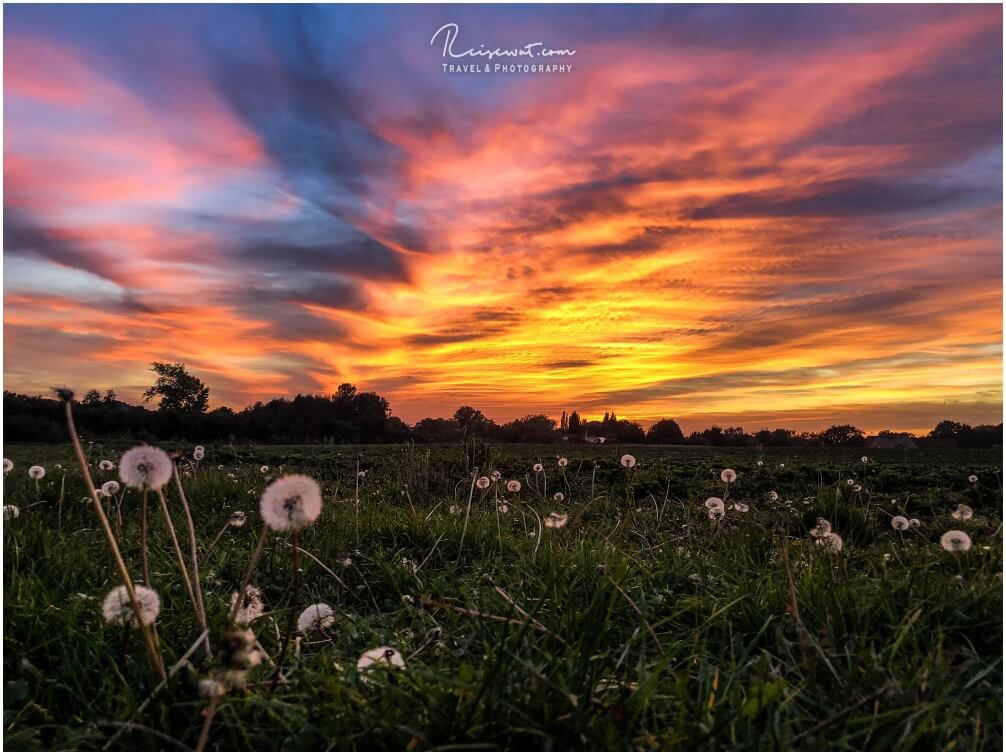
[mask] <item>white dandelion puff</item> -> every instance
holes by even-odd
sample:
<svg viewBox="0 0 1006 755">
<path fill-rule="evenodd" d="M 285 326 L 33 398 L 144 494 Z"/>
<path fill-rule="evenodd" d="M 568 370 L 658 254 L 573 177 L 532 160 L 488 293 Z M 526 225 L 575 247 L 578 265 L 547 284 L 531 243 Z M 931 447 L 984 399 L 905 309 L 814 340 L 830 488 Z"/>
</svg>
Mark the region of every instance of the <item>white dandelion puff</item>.
<svg viewBox="0 0 1006 755">
<path fill-rule="evenodd" d="M 567 459 L 563 457 L 558 459 L 558 466 L 561 467 L 566 467 L 568 464 L 568 459 Z"/>
<path fill-rule="evenodd" d="M 973 474 L 968 477 L 968 481 L 973 484 L 978 482 L 978 476 Z"/>
<path fill-rule="evenodd" d="M 828 520 L 819 517 L 816 522 L 816 526 L 810 530 L 810 536 L 817 538 L 824 538 L 832 532 L 832 525 Z"/>
<path fill-rule="evenodd" d="M 565 497 L 564 495 L 560 490 L 553 495 L 553 499 L 558 502 L 562 502 Z"/>
<path fill-rule="evenodd" d="M 958 521 L 970 520 L 973 516 L 973 512 L 972 508 L 964 504 L 960 504 L 951 514 L 952 518 Z"/>
<path fill-rule="evenodd" d="M 966 552 L 972 547 L 972 541 L 969 535 L 963 531 L 955 530 L 946 531 L 941 537 L 940 542 L 942 548 L 949 552 Z"/>
<path fill-rule="evenodd" d="M 710 519 L 721 518 L 725 513 L 725 505 L 723 500 L 717 497 L 709 497 L 704 504 Z"/>
<path fill-rule="evenodd" d="M 837 553 L 842 551 L 844 547 L 844 542 L 841 536 L 834 532 L 830 532 L 817 540 L 817 544 L 829 552 L 833 553 Z"/>
<path fill-rule="evenodd" d="M 8 521 L 20 517 L 20 510 L 16 505 L 8 504 L 3 506 L 3 515 L 4 521 Z"/>
<path fill-rule="evenodd" d="M 774 502 L 778 501 L 779 497 L 779 494 L 775 491 L 770 491 L 769 496 L 770 501 Z"/>
<path fill-rule="evenodd" d="M 204 678 L 199 681 L 198 687 L 200 696 L 207 699 L 220 698 L 226 691 L 226 686 L 221 682 L 212 678 Z"/>
<path fill-rule="evenodd" d="M 270 468 L 266 465 L 262 465 L 260 468 L 260 472 L 263 474 L 267 474 L 270 470 Z"/>
<path fill-rule="evenodd" d="M 297 622 L 297 628 L 300 633 L 304 634 L 310 631 L 315 630 L 321 631 L 330 628 L 334 622 L 334 610 L 328 605 L 324 603 L 319 603 L 308 606 L 299 616 Z"/>
<path fill-rule="evenodd" d="M 459 506 L 455 504 L 456 505 L 451 505 L 449 509 L 449 513 L 453 515 L 459 515 L 461 510 Z"/>
<path fill-rule="evenodd" d="M 161 449 L 146 445 L 142 445 L 133 448 L 124 453 L 120 460 L 119 467 L 119 475 L 122 482 L 128 487 L 142 490 L 147 489 L 159 490 L 171 480 L 173 465 L 168 455 Z"/>
<path fill-rule="evenodd" d="M 28 472 L 29 478 L 36 480 L 40 479 L 44 477 L 46 473 L 44 467 L 38 465 L 34 465 L 29 468 Z"/>
<path fill-rule="evenodd" d="M 494 482 L 498 482 L 501 478 L 501 473 L 498 471 L 493 471 L 490 476 L 492 481 Z"/>
<path fill-rule="evenodd" d="M 270 528 L 277 531 L 297 531 L 313 523 L 319 517 L 322 507 L 322 498 L 321 491 L 316 481 L 308 476 L 295 474 L 282 477 L 270 484 L 263 493 L 260 503 L 260 508 L 263 519 Z"/>
<path fill-rule="evenodd" d="M 762 460 L 758 460 L 757 462 L 757 466 L 761 467 L 764 463 Z"/>
<path fill-rule="evenodd" d="M 375 667 L 400 668 L 405 668 L 405 663 L 404 659 L 398 651 L 393 648 L 382 646 L 364 652 L 360 657 L 356 665 L 357 671 L 362 675 L 369 674 Z"/>
<path fill-rule="evenodd" d="M 232 527 L 239 528 L 244 526 L 246 522 L 246 515 L 244 511 L 235 511 L 229 516 L 227 524 Z"/>
<path fill-rule="evenodd" d="M 476 486 L 481 490 L 488 489 L 491 483 L 488 477 L 483 476 L 476 479 Z"/>
<path fill-rule="evenodd" d="M 898 531 L 904 531 L 909 529 L 911 525 L 909 521 L 906 517 L 898 515 L 891 518 L 891 527 Z"/>
<path fill-rule="evenodd" d="M 205 450 L 203 446 L 196 446 L 193 451 L 193 460 L 199 461 L 203 459 L 205 455 Z"/>
<path fill-rule="evenodd" d="M 107 497 L 111 497 L 115 495 L 120 491 L 120 484 L 114 480 L 109 480 L 102 485 L 100 489 L 103 495 Z"/>
<path fill-rule="evenodd" d="M 245 592 L 244 598 L 234 615 L 236 623 L 246 625 L 250 624 L 264 613 L 264 601 L 260 589 L 249 583 Z M 236 591 L 232 593 L 230 606 L 232 613 L 239 599 L 239 595 Z"/>
<path fill-rule="evenodd" d="M 852 487 L 855 483 L 853 479 L 847 479 L 846 481 L 846 485 Z"/>
<path fill-rule="evenodd" d="M 921 526 L 921 524 L 920 520 L 916 518 L 912 518 L 911 520 L 910 518 L 910 523 L 911 527 L 916 528 L 917 528 Z"/>
<path fill-rule="evenodd" d="M 862 491 L 862 486 L 858 484 L 857 484 L 853 486 L 853 488 L 854 492 L 858 492 L 857 493 Z"/>
<path fill-rule="evenodd" d="M 102 604 L 102 614 L 105 621 L 111 624 L 126 625 L 138 629 L 142 624 L 149 625 L 155 623 L 160 610 L 160 600 L 158 594 L 153 590 L 145 586 L 137 584 L 134 589 L 140 610 L 140 620 L 137 620 L 127 589 L 124 585 L 115 588 L 108 593 Z"/>
<path fill-rule="evenodd" d="M 566 526 L 568 519 L 568 515 L 560 513 L 552 512 L 545 518 L 544 524 L 547 528 L 554 529 L 560 529 Z"/>
<path fill-rule="evenodd" d="M 722 481 L 728 484 L 732 483 L 736 480 L 737 476 L 736 472 L 732 469 L 728 468 L 722 471 L 720 476 Z"/>
<path fill-rule="evenodd" d="M 502 504 L 498 506 L 498 511 L 503 514 L 507 514 L 509 510 L 509 508 L 507 504 Z"/>
<path fill-rule="evenodd" d="M 3 470 L 5 474 L 11 472 L 14 466 L 13 462 L 8 458 L 3 458 Z"/>
<path fill-rule="evenodd" d="M 779 466 L 779 468 L 785 468 L 785 464 L 784 463 L 780 463 Z"/>
<path fill-rule="evenodd" d="M 109 471 L 114 470 L 115 466 L 113 462 L 109 460 L 102 460 L 99 464 L 99 469 L 102 471 Z"/>
<path fill-rule="evenodd" d="M 735 502 L 733 505 L 733 509 L 741 513 L 747 513 L 750 508 L 748 504 L 741 502 Z"/>
<path fill-rule="evenodd" d="M 533 466 L 533 470 L 535 473 L 539 473 L 543 471 L 543 465 L 540 463 L 535 463 Z"/>
<path fill-rule="evenodd" d="M 513 480 L 508 481 L 506 487 L 509 493 L 518 493 L 521 489 L 521 484 L 519 481 L 511 479 Z"/>
<path fill-rule="evenodd" d="M 861 458 L 861 462 L 865 464 L 869 461 L 867 456 L 862 456 Z"/>
<path fill-rule="evenodd" d="M 633 468 L 636 464 L 636 458 L 630 454 L 626 454 L 621 457 L 620 462 L 623 467 L 629 468 Z"/>
</svg>

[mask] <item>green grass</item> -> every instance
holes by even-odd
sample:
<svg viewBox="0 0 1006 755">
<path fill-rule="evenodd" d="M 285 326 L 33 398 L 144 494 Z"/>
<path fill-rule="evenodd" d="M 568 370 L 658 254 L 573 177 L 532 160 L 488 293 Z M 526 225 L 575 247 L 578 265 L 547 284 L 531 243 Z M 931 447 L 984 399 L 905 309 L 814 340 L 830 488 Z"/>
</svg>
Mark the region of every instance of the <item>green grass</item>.
<svg viewBox="0 0 1006 755">
<path fill-rule="evenodd" d="M 1002 493 L 998 451 L 885 452 L 828 450 L 562 447 L 213 447 L 186 487 L 198 528 L 203 584 L 215 648 L 226 626 L 230 593 L 237 590 L 260 527 L 257 502 L 265 481 L 259 466 L 314 475 L 326 494 L 323 514 L 302 536 L 302 545 L 337 575 L 304 558 L 301 598 L 292 606 L 290 552 L 284 537 L 270 536 L 254 582 L 264 591 L 268 613 L 253 628 L 274 656 L 289 613 L 321 600 L 336 608 L 337 620 L 329 635 L 301 638 L 286 663 L 288 683 L 269 691 L 269 667 L 259 666 L 248 689 L 226 696 L 213 722 L 208 749 L 860 749 L 999 750 L 1002 746 Z M 196 685 L 213 664 L 199 652 L 159 692 L 138 633 L 102 624 L 99 602 L 119 580 L 68 445 L 5 448 L 16 466 L 4 481 L 5 502 L 20 506 L 21 516 L 4 524 L 5 747 L 11 749 L 194 748 L 204 719 Z M 195 642 L 198 632 L 160 517 L 155 515 L 150 554 L 153 586 L 161 593 L 160 642 L 169 667 Z M 498 525 L 495 511 L 476 497 L 462 547 L 463 518 L 474 467 L 521 479 L 524 487 Z M 354 665 L 363 650 L 391 644 L 407 658 L 407 669 L 360 680 Z M 727 499 L 749 502 L 749 513 L 731 512 L 714 527 L 701 502 L 724 491 L 718 472 L 729 465 L 740 474 Z M 138 493 L 128 492 L 122 502 L 122 548 L 133 575 L 139 575 Z M 829 519 L 846 544 L 841 554 L 824 554 L 807 533 L 818 515 Z M 960 556 L 941 551 L 938 537 L 952 527 L 969 531 L 975 547 Z M 247 527 L 227 530 L 210 554 L 205 551 L 234 509 L 249 512 Z M 539 518 L 554 510 L 570 514 L 566 528 L 535 533 Z M 548 499 L 534 494 L 532 463 L 541 460 L 548 476 Z M 897 534 L 888 523 L 896 513 L 921 519 L 921 528 Z M 118 460 L 124 445 L 89 447 L 90 458 Z M 359 540 L 353 511 L 357 460 L 361 468 Z M 956 523 L 948 514 L 961 502 L 974 508 L 974 519 Z M 36 462 L 48 468 L 38 492 L 25 470 Z M 627 449 L 640 460 L 630 479 L 617 460 Z M 804 635 L 792 616 L 788 560 Z M 184 545 L 184 521 L 173 490 L 170 500 Z M 554 458 L 560 452 L 571 459 L 563 482 Z M 559 488 L 568 498 L 559 505 L 550 496 Z"/>
</svg>

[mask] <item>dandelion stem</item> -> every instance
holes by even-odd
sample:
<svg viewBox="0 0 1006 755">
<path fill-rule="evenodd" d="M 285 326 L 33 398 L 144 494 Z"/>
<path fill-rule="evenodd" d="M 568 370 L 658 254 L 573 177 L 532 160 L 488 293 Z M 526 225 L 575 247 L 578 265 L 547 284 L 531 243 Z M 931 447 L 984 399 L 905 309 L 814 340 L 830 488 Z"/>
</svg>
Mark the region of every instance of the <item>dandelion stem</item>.
<svg viewBox="0 0 1006 755">
<path fill-rule="evenodd" d="M 262 530 L 245 575 L 242 582 L 238 597 L 233 606 L 229 618 L 229 623 L 234 624 L 238 610 L 243 603 L 247 590 L 252 578 L 254 571 L 261 556 L 269 529 L 267 525 L 263 525 Z"/>
<path fill-rule="evenodd" d="M 201 630 L 206 632 L 208 625 L 202 595 L 198 567 L 197 543 L 194 523 L 181 480 L 176 464 L 173 469 L 176 484 L 183 507 L 188 531 L 192 565 L 192 578 L 194 587 L 197 612 Z M 208 632 L 205 641 L 205 647 L 207 655 L 212 654 Z"/>
<path fill-rule="evenodd" d="M 468 526 L 475 483 L 478 476 L 478 469 L 476 468 L 473 475 L 468 499 L 463 527 L 459 544 L 459 549 L 455 567 L 459 565 L 461 559 L 466 532 Z"/>
<path fill-rule="evenodd" d="M 81 468 L 85 482 L 91 495 L 91 499 L 119 571 L 135 616 L 141 628 L 152 664 L 162 679 L 167 678 L 163 660 L 157 647 L 150 626 L 142 620 L 143 613 L 127 567 L 123 559 L 109 522 L 102 507 L 89 472 L 86 458 L 80 444 L 73 418 L 71 400 L 65 400 L 67 422 L 74 450 Z"/>
<path fill-rule="evenodd" d="M 197 752 L 203 752 L 208 741 L 211 725 L 217 711 L 220 697 L 219 695 L 215 695 L 211 700 L 210 705 L 204 713 L 205 718 L 195 750 Z"/>
<path fill-rule="evenodd" d="M 357 545 L 359 548 L 360 540 L 360 510 L 359 487 L 360 473 L 359 456 L 356 463 L 355 494 L 355 519 L 356 539 Z"/>
<path fill-rule="evenodd" d="M 296 624 L 297 609 L 299 605 L 300 579 L 299 556 L 300 550 L 298 541 L 299 537 L 298 530 L 293 530 L 291 537 L 292 548 L 291 561 L 293 572 L 292 604 L 280 652 L 276 662 L 276 668 L 271 689 L 274 690 L 279 680 L 282 665 L 285 660 L 292 634 Z"/>
<path fill-rule="evenodd" d="M 199 615 L 199 611 L 192 584 L 177 537 L 176 531 L 171 518 L 166 499 L 161 489 L 157 489 L 161 509 L 172 543 L 173 547 L 188 595 L 198 619 Z"/>
<path fill-rule="evenodd" d="M 148 495 L 147 490 L 144 490 L 141 508 L 141 554 L 143 579 L 145 585 L 150 586 L 149 560 L 148 551 Z"/>
</svg>

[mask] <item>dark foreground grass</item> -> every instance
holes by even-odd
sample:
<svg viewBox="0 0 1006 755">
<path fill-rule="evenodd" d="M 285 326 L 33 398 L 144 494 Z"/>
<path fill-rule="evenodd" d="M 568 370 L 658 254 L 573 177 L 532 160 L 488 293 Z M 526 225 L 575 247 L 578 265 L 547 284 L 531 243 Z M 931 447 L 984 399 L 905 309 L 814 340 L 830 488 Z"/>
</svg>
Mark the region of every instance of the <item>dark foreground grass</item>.
<svg viewBox="0 0 1006 755">
<path fill-rule="evenodd" d="M 290 552 L 286 538 L 270 536 L 255 580 L 270 612 L 253 626 L 263 646 L 275 656 L 289 613 L 319 600 L 335 607 L 338 619 L 328 634 L 298 638 L 285 666 L 285 683 L 269 690 L 270 666 L 260 666 L 248 689 L 225 697 L 211 729 L 208 749 L 872 749 L 999 750 L 1002 746 L 1002 616 L 1001 479 L 996 452 L 871 452 L 865 465 L 860 452 L 478 446 L 469 448 L 347 447 L 213 447 L 186 486 L 198 527 L 205 590 L 214 647 L 226 626 L 230 594 L 237 589 L 261 524 L 256 505 L 266 479 L 259 467 L 311 474 L 321 482 L 326 504 L 320 520 L 302 534 L 302 546 L 325 565 L 302 558 L 302 598 L 292 606 Z M 10 749 L 183 749 L 196 745 L 206 706 L 196 689 L 211 663 L 198 650 L 160 691 L 137 633 L 101 623 L 100 600 L 119 581 L 67 446 L 6 448 L 16 467 L 5 480 L 5 499 L 22 513 L 4 526 L 4 600 L 5 748 Z M 163 601 L 157 631 L 169 667 L 196 641 L 199 632 L 158 516 L 150 549 L 152 580 Z M 474 467 L 521 479 L 523 489 L 497 521 L 492 492 L 482 501 L 477 489 L 462 546 L 464 515 Z M 391 644 L 407 658 L 407 669 L 359 678 L 355 662 L 363 650 Z M 728 497 L 751 505 L 715 524 L 708 522 L 701 502 L 724 491 L 718 472 L 727 465 L 740 474 Z M 130 492 L 121 500 L 123 552 L 135 577 L 139 575 L 138 494 Z M 825 516 L 846 541 L 841 554 L 827 554 L 806 534 L 817 516 Z M 965 555 L 943 552 L 938 537 L 951 527 L 969 531 L 975 546 Z M 234 509 L 249 512 L 245 528 L 227 530 L 210 553 L 207 549 Z M 554 510 L 570 514 L 566 528 L 540 530 L 537 520 Z M 921 519 L 921 527 L 900 534 L 889 527 L 894 513 Z M 961 502 L 974 508 L 974 519 L 958 523 L 948 515 Z M 121 448 L 92 446 L 91 458 L 118 460 Z M 25 472 L 35 462 L 48 468 L 38 490 Z M 617 461 L 627 449 L 640 459 L 631 476 Z M 359 540 L 354 506 L 357 462 L 361 469 Z M 571 459 L 564 480 L 554 458 L 558 451 Z M 530 465 L 541 460 L 548 480 L 535 479 Z"/>
</svg>

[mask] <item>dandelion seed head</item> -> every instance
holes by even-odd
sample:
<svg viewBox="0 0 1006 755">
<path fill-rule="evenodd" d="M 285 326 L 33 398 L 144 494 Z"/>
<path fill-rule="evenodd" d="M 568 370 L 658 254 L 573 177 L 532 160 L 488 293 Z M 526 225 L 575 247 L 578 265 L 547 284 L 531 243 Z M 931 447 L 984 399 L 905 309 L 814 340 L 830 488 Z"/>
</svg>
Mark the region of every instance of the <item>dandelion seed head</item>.
<svg viewBox="0 0 1006 755">
<path fill-rule="evenodd" d="M 784 463 L 780 463 L 779 466 L 781 468 L 785 468 L 785 464 Z"/>
<path fill-rule="evenodd" d="M 764 463 L 762 460 L 758 460 L 757 462 L 757 466 L 761 467 Z"/>
<path fill-rule="evenodd" d="M 553 499 L 558 502 L 562 502 L 563 501 L 565 497 L 563 493 L 560 491 L 558 491 L 553 495 Z"/>
<path fill-rule="evenodd" d="M 972 508 L 964 504 L 960 504 L 951 514 L 952 518 L 958 521 L 963 521 L 970 520 L 973 516 L 973 512 Z"/>
<path fill-rule="evenodd" d="M 114 588 L 106 596 L 102 605 L 102 614 L 105 621 L 110 624 L 126 625 L 135 628 L 140 628 L 141 624 L 150 625 L 156 621 L 160 610 L 160 602 L 159 595 L 153 590 L 143 585 L 135 584 L 134 589 L 140 609 L 140 620 L 137 619 L 125 585 Z"/>
<path fill-rule="evenodd" d="M 842 551 L 844 547 L 844 542 L 841 536 L 834 532 L 828 532 L 827 534 L 817 540 L 817 544 L 826 550 L 831 553 L 837 553 Z"/>
<path fill-rule="evenodd" d="M 749 511 L 749 505 L 745 503 L 741 502 L 735 502 L 733 505 L 733 509 L 741 513 L 745 513 Z"/>
<path fill-rule="evenodd" d="M 865 455 L 861 457 L 861 462 L 865 464 L 869 461 L 867 455 L 866 457 Z"/>
<path fill-rule="evenodd" d="M 736 472 L 732 469 L 728 468 L 722 471 L 720 476 L 722 481 L 728 484 L 732 483 L 736 480 L 737 476 Z"/>
<path fill-rule="evenodd" d="M 457 505 L 451 505 L 449 509 L 449 513 L 453 515 L 457 515 L 460 514 L 461 508 Z"/>
<path fill-rule="evenodd" d="M 628 468 L 633 468 L 636 464 L 636 458 L 630 454 L 626 454 L 621 457 L 620 462 L 623 467 Z"/>
<path fill-rule="evenodd" d="M 120 486 L 118 482 L 114 480 L 108 480 L 101 487 L 102 494 L 107 497 L 111 497 L 117 494 L 120 490 Z"/>
<path fill-rule="evenodd" d="M 297 531 L 313 523 L 319 517 L 322 507 L 322 497 L 320 488 L 315 480 L 305 475 L 294 474 L 282 477 L 270 484 L 263 493 L 260 502 L 260 510 L 264 521 L 274 531 Z"/>
<path fill-rule="evenodd" d="M 921 526 L 921 524 L 920 520 L 916 518 L 912 518 L 911 520 L 910 518 L 910 523 L 911 527 L 916 528 L 917 528 Z"/>
<path fill-rule="evenodd" d="M 507 482 L 506 489 L 511 493 L 518 493 L 521 489 L 521 483 L 516 480 L 512 479 Z"/>
<path fill-rule="evenodd" d="M 940 543 L 942 548 L 949 552 L 966 552 L 972 547 L 972 540 L 968 534 L 959 530 L 951 530 L 946 532 L 941 536 Z"/>
<path fill-rule="evenodd" d="M 115 465 L 112 461 L 108 460 L 102 460 L 99 464 L 99 469 L 102 471 L 110 471 L 114 469 Z"/>
<path fill-rule="evenodd" d="M 498 506 L 498 511 L 503 514 L 507 514 L 509 510 L 509 508 L 507 504 L 502 504 Z"/>
<path fill-rule="evenodd" d="M 365 676 L 373 671 L 375 667 L 398 668 L 405 668 L 405 661 L 398 651 L 390 647 L 382 646 L 367 651 L 362 654 L 357 662 L 356 666 L 358 673 Z"/>
<path fill-rule="evenodd" d="M 973 474 L 968 477 L 968 481 L 973 484 L 978 482 L 978 476 Z"/>
<path fill-rule="evenodd" d="M 203 446 L 196 446 L 193 451 L 193 460 L 199 461 L 203 459 L 205 455 L 205 450 Z"/>
<path fill-rule="evenodd" d="M 704 504 L 710 519 L 716 519 L 725 515 L 725 505 L 723 499 L 716 497 L 709 497 Z"/>
<path fill-rule="evenodd" d="M 246 515 L 244 511 L 235 511 L 229 516 L 227 524 L 232 527 L 239 528 L 244 526 L 246 522 Z"/>
<path fill-rule="evenodd" d="M 774 502 L 778 501 L 779 497 L 779 494 L 775 491 L 770 491 L 769 496 L 770 501 Z"/>
<path fill-rule="evenodd" d="M 906 517 L 898 515 L 891 518 L 891 527 L 898 531 L 904 531 L 909 529 L 911 525 L 909 521 Z"/>
<path fill-rule="evenodd" d="M 535 473 L 539 473 L 543 471 L 543 465 L 540 463 L 535 463 L 533 466 L 533 470 Z"/>
<path fill-rule="evenodd" d="M 832 532 L 832 525 L 828 520 L 819 517 L 816 521 L 816 526 L 810 530 L 810 536 L 817 538 L 823 538 Z"/>
<path fill-rule="evenodd" d="M 260 468 L 260 472 L 263 474 L 267 474 L 270 470 L 270 468 L 266 465 L 262 465 Z"/>
<path fill-rule="evenodd" d="M 212 678 L 204 678 L 199 681 L 198 687 L 200 696 L 204 698 L 211 699 L 221 697 L 226 691 L 225 685 L 221 682 Z"/>
<path fill-rule="evenodd" d="M 846 485 L 851 487 L 852 486 L 856 483 L 855 482 L 852 478 L 846 480 Z"/>
<path fill-rule="evenodd" d="M 300 614 L 297 620 L 297 628 L 300 633 L 305 634 L 313 630 L 321 631 L 330 628 L 334 622 L 334 610 L 328 605 L 324 603 L 318 603 L 309 606 Z"/>
<path fill-rule="evenodd" d="M 9 521 L 18 518 L 20 515 L 20 510 L 15 504 L 8 504 L 3 506 L 3 515 L 4 521 Z"/>
<path fill-rule="evenodd" d="M 501 473 L 498 471 L 493 471 L 490 476 L 491 480 L 494 482 L 498 482 L 501 478 Z"/>
<path fill-rule="evenodd" d="M 126 486 L 140 490 L 149 489 L 157 490 L 167 484 L 171 478 L 173 466 L 171 460 L 165 452 L 158 448 L 146 445 L 141 445 L 133 448 L 124 453 L 120 460 L 119 467 L 119 475 L 121 480 Z"/>
<path fill-rule="evenodd" d="M 29 477 L 36 480 L 40 479 L 44 477 L 46 473 L 44 467 L 38 465 L 34 465 L 29 468 L 28 473 Z"/>
<path fill-rule="evenodd" d="M 491 483 L 489 478 L 484 476 L 480 476 L 476 481 L 476 486 L 481 490 L 488 489 Z"/>
<path fill-rule="evenodd" d="M 13 470 L 14 465 L 12 461 L 8 458 L 3 458 L 3 469 L 4 473 L 8 473 Z"/>
<path fill-rule="evenodd" d="M 566 526 L 568 519 L 568 515 L 560 513 L 552 512 L 545 518 L 544 523 L 547 528 L 554 529 L 560 529 Z"/>
<path fill-rule="evenodd" d="M 568 464 L 568 459 L 567 459 L 563 457 L 558 459 L 558 466 L 561 467 L 566 467 Z"/>
<path fill-rule="evenodd" d="M 248 625 L 261 616 L 264 612 L 264 601 L 260 589 L 249 583 L 245 592 L 244 598 L 237 610 L 235 614 L 235 622 L 244 625 Z M 235 607 L 239 600 L 239 593 L 236 591 L 231 594 L 230 610 L 234 611 Z"/>
</svg>

